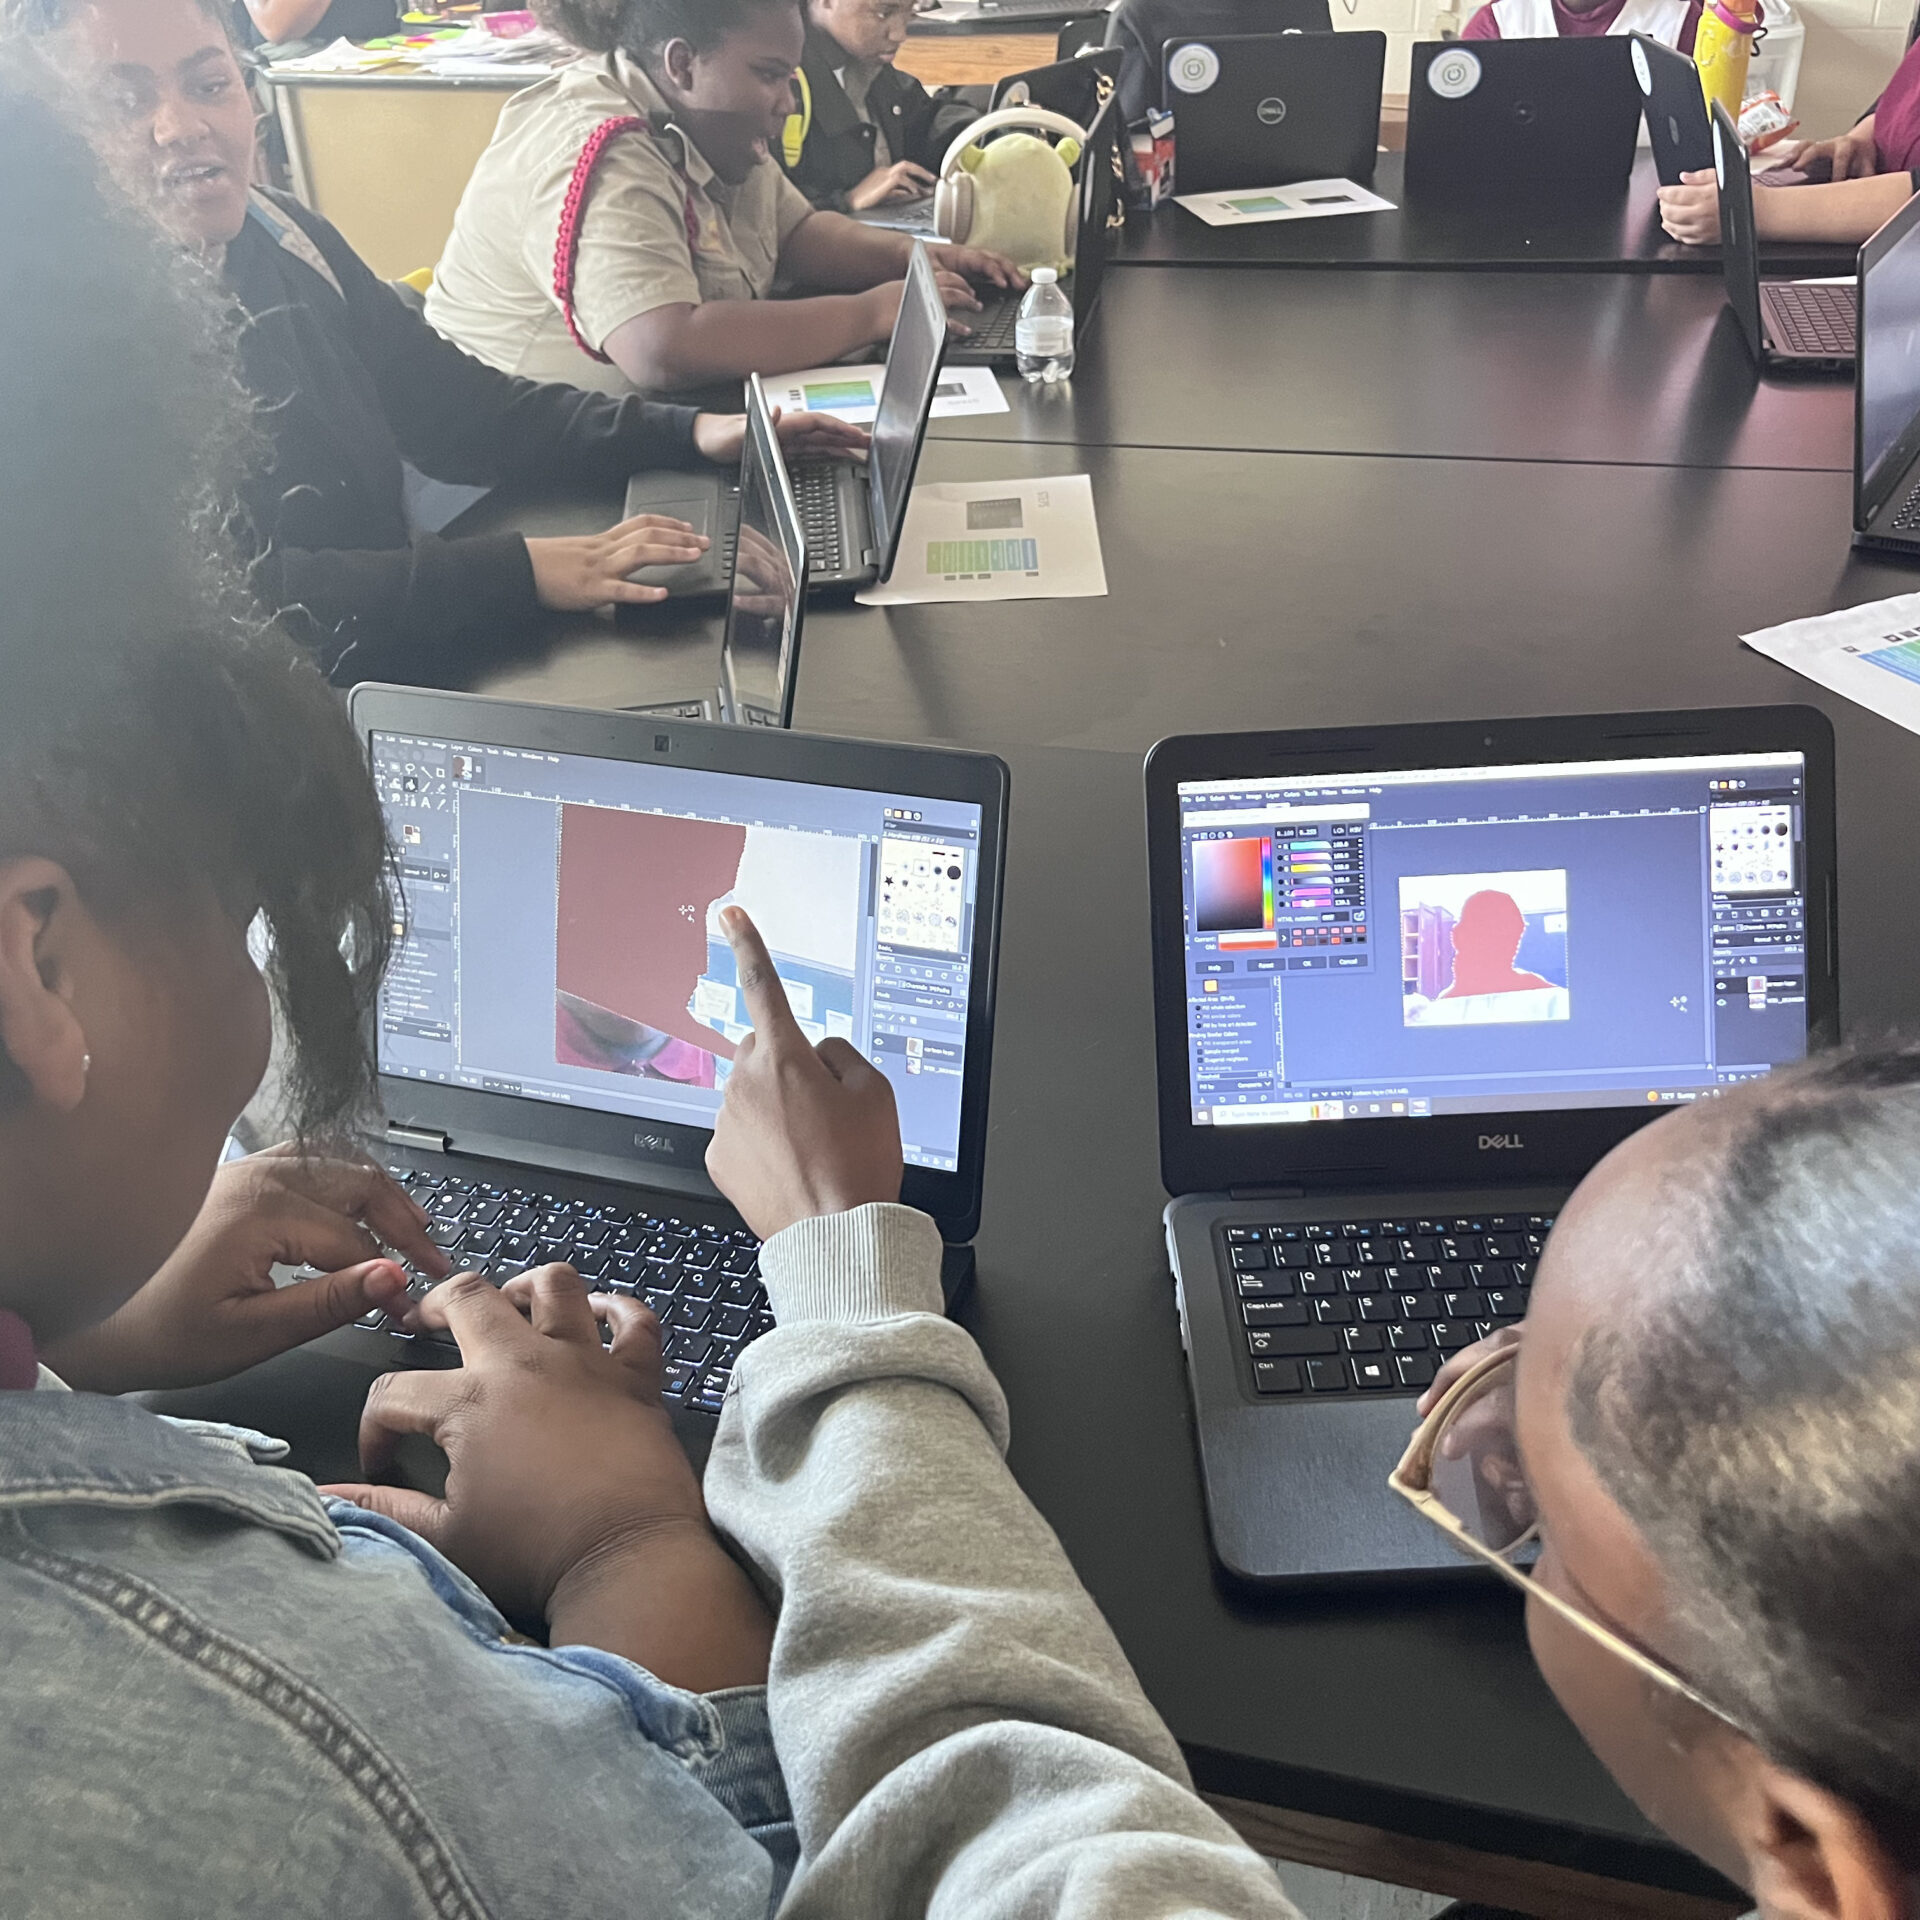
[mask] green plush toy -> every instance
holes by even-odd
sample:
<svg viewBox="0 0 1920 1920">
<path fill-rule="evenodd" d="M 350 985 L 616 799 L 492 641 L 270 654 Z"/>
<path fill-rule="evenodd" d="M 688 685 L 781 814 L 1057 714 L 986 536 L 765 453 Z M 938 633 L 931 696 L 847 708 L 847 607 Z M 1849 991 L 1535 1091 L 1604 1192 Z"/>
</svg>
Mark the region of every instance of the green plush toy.
<svg viewBox="0 0 1920 1920">
<path fill-rule="evenodd" d="M 958 163 L 973 179 L 973 216 L 966 243 L 1005 255 L 1025 272 L 1047 265 L 1064 274 L 1072 265 L 1073 166 L 1080 153 L 1080 142 L 1068 136 L 1056 146 L 1031 132 L 1009 131 L 983 145 L 966 148 Z"/>
</svg>

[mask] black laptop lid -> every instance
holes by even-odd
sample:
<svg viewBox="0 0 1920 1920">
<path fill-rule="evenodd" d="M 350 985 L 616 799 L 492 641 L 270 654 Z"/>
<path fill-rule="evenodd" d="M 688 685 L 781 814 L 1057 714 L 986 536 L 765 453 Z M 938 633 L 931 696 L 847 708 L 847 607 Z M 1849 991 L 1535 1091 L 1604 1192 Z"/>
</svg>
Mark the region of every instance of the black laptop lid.
<svg viewBox="0 0 1920 1920">
<path fill-rule="evenodd" d="M 1125 53 L 1119 86 L 1122 118 L 1128 125 L 1143 118 L 1150 108 L 1175 105 L 1165 97 L 1163 47 L 1173 37 L 1205 39 L 1209 36 L 1333 31 L 1329 0 L 1118 0 L 1108 17 L 1107 44 Z"/>
<path fill-rule="evenodd" d="M 1291 33 L 1169 40 L 1164 49 L 1168 98 L 1175 103 L 1176 189 L 1183 194 L 1283 185 L 1320 178 L 1372 179 L 1377 151 L 1386 44 L 1384 33 Z"/>
<path fill-rule="evenodd" d="M 1860 252 L 1856 358 L 1855 527 L 1864 532 L 1920 454 L 1920 197 L 1915 197 L 1864 244 Z"/>
<path fill-rule="evenodd" d="M 1710 123 L 1721 232 L 1720 244 L 1725 291 L 1754 364 L 1764 364 L 1765 350 L 1751 172 L 1735 126 L 1718 100 L 1712 103 Z"/>
<path fill-rule="evenodd" d="M 1691 59 L 1652 37 L 1636 32 L 1629 35 L 1630 64 L 1642 96 L 1644 117 L 1661 185 L 1678 185 L 1683 172 L 1702 171 L 1714 165 L 1712 144 L 1699 70 Z"/>
<path fill-rule="evenodd" d="M 1069 59 L 1003 77 L 994 84 L 989 111 L 1029 105 L 1060 114 L 1085 128 L 1099 109 L 1115 91 L 1123 55 L 1119 48 L 1098 48 Z"/>
<path fill-rule="evenodd" d="M 924 244 L 917 241 L 912 248 L 903 296 L 891 339 L 872 434 L 868 465 L 869 498 L 879 580 L 888 580 L 893 567 L 948 338 L 946 312 Z"/>
<path fill-rule="evenodd" d="M 1152 749 L 1146 779 L 1163 1177 L 1170 1191 L 1577 1179 L 1611 1145 L 1661 1110 L 1790 1063 L 1836 1033 L 1832 739 L 1826 718 L 1810 708 L 1768 708 L 1175 738 Z"/>
<path fill-rule="evenodd" d="M 737 725 L 789 727 L 796 688 L 808 569 L 806 539 L 760 376 L 749 376 L 740 487 L 740 516 L 722 646 L 722 686 L 726 719 Z"/>
<path fill-rule="evenodd" d="M 1074 309 L 1077 333 L 1083 332 L 1097 301 L 1112 242 L 1112 229 L 1120 203 L 1122 157 L 1119 144 L 1120 118 L 1117 99 L 1110 98 L 1095 116 L 1078 174 L 1079 213 L 1074 266 L 1066 287 Z"/>
<path fill-rule="evenodd" d="M 848 1037 L 893 1083 L 906 1147 L 905 1199 L 934 1216 L 949 1241 L 971 1239 L 980 1211 L 1007 790 L 1005 766 L 983 755 L 368 685 L 352 693 L 353 721 L 367 745 L 398 861 L 405 925 L 377 1010 L 376 1042 L 385 1110 L 398 1123 L 446 1134 L 453 1149 L 708 1194 L 703 1158 L 734 1050 L 747 1029 L 717 909 L 734 902 L 754 913 L 807 1033 Z"/>
<path fill-rule="evenodd" d="M 1408 193 L 1472 203 L 1492 196 L 1521 201 L 1586 203 L 1623 194 L 1635 154 L 1642 102 L 1623 37 L 1419 43 L 1412 50 L 1405 177 Z"/>
</svg>

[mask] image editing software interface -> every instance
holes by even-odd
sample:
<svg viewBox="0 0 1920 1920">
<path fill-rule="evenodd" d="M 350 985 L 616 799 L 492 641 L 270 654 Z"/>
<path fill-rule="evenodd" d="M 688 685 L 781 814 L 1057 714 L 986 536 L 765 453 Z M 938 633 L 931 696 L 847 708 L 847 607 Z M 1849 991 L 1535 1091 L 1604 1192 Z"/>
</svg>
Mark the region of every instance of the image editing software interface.
<svg viewBox="0 0 1920 1920">
<path fill-rule="evenodd" d="M 1799 753 L 1750 754 L 1180 783 L 1190 1107 L 1194 1125 L 1256 1125 L 1689 1101 L 1803 1057 L 1807 1049 L 1804 764 Z"/>
<path fill-rule="evenodd" d="M 379 1068 L 384 1074 L 711 1129 L 737 1046 L 750 1029 L 719 912 L 730 903 L 746 908 L 760 929 L 805 1034 L 847 1038 L 891 1080 L 910 1164 L 946 1172 L 957 1167 L 982 813 L 975 804 L 610 759 L 374 733 L 371 757 L 401 875 L 406 911 L 378 1012 Z"/>
</svg>

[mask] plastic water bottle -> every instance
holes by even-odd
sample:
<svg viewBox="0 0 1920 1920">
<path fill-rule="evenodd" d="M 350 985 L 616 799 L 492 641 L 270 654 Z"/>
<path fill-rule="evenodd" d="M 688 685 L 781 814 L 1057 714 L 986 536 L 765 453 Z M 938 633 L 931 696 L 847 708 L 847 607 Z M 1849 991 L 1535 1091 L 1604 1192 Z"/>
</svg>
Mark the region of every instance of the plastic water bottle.
<svg viewBox="0 0 1920 1920">
<path fill-rule="evenodd" d="M 1074 316 L 1071 304 L 1058 285 L 1057 270 L 1044 266 L 1033 269 L 1030 286 L 1018 310 L 1015 329 L 1016 363 L 1021 376 L 1030 383 L 1054 383 L 1070 378 L 1074 364 Z"/>
</svg>

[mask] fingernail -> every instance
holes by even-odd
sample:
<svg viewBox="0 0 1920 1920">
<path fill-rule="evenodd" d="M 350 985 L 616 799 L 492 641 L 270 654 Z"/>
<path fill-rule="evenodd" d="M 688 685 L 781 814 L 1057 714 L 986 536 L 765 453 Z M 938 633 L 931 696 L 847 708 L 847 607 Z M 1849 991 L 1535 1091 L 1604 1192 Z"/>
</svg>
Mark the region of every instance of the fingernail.
<svg viewBox="0 0 1920 1920">
<path fill-rule="evenodd" d="M 743 910 L 733 906 L 728 906 L 722 910 L 720 917 L 722 926 L 731 940 L 745 923 L 745 915 Z"/>
</svg>

